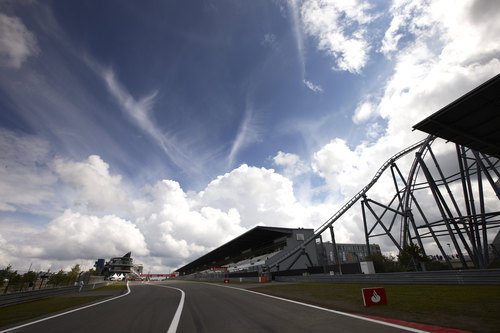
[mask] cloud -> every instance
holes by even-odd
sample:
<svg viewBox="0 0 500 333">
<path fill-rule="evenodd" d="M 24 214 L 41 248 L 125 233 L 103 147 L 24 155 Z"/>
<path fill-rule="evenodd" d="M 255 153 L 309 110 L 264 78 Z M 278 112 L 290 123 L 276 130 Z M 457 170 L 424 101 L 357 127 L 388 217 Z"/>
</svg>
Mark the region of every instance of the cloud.
<svg viewBox="0 0 500 333">
<path fill-rule="evenodd" d="M 423 25 L 412 22 L 415 17 L 422 14 L 426 6 L 425 1 L 399 0 L 398 1 L 394 1 L 390 9 L 392 15 L 392 19 L 389 27 L 386 31 L 380 49 L 381 52 L 390 57 L 392 52 L 397 51 L 399 42 L 405 35 L 410 34 L 414 36 L 428 28 L 424 21 L 420 21 Z"/>
<path fill-rule="evenodd" d="M 375 18 L 367 12 L 371 7 L 367 2 L 354 0 L 348 1 L 343 1 L 307 0 L 302 3 L 301 10 L 301 17 L 304 28 L 307 34 L 315 38 L 318 43 L 318 49 L 326 52 L 334 58 L 336 62 L 334 69 L 347 71 L 358 74 L 368 61 L 368 53 L 371 47 L 367 39 L 367 31 L 366 26 Z"/>
<path fill-rule="evenodd" d="M 30 56 L 36 55 L 39 51 L 36 39 L 33 33 L 29 31 L 20 18 L 8 16 L 0 12 L 0 67 L 20 68 L 22 64 Z"/>
<path fill-rule="evenodd" d="M 50 222 L 47 226 L 47 229 L 41 238 L 46 245 L 42 257 L 62 259 L 71 259 L 75 258 L 90 259 L 98 258 L 104 256 L 114 256 L 121 255 L 129 251 L 133 251 L 136 255 L 143 256 L 148 254 L 148 249 L 143 236 L 137 227 L 131 222 L 117 217 L 113 215 L 108 215 L 101 217 L 85 215 L 67 210 L 64 214 Z"/>
<path fill-rule="evenodd" d="M 322 218 L 327 217 L 322 207 L 305 206 L 298 202 L 294 193 L 292 181 L 271 169 L 252 167 L 244 164 L 239 167 L 221 176 L 209 183 L 207 187 L 197 195 L 198 205 L 213 207 L 225 211 L 235 207 L 241 217 L 241 225 L 246 228 L 251 228 L 257 225 L 264 225 L 290 227 L 308 227 L 317 226 Z"/>
<path fill-rule="evenodd" d="M 354 123 L 358 124 L 370 119 L 371 118 L 375 115 L 376 115 L 375 105 L 370 101 L 368 100 L 364 100 L 366 101 L 361 102 L 355 110 L 352 119 Z"/>
<path fill-rule="evenodd" d="M 314 92 L 318 92 L 321 93 L 323 92 L 323 88 L 321 87 L 322 86 L 316 85 L 310 81 L 304 79 L 303 82 L 305 86 Z"/>
<path fill-rule="evenodd" d="M 393 20 L 385 36 L 387 56 L 394 60 L 394 72 L 387 79 L 385 83 L 379 83 L 374 91 L 369 91 L 353 114 L 353 122 L 360 123 L 377 116 L 382 118 L 387 125 L 383 129 L 380 124 L 372 128 L 368 127 L 368 137 L 372 129 L 377 131 L 372 135 L 377 139 L 369 145 L 366 141 L 356 145 L 336 137 L 314 153 L 313 164 L 315 172 L 324 179 L 330 187 L 339 189 L 346 199 L 351 197 L 370 181 L 375 172 L 385 160 L 405 147 L 424 138 L 426 134 L 411 130 L 413 125 L 491 77 L 500 72 L 500 40 L 496 37 L 500 32 L 500 13 L 492 12 L 484 15 L 479 22 L 471 11 L 472 4 L 449 1 L 434 1 L 424 6 L 418 1 L 399 1 L 391 9 Z M 373 191 L 374 195 L 381 197 L 386 193 L 394 193 L 390 186 L 392 179 L 382 179 Z M 359 228 L 359 221 L 353 220 L 345 223 L 344 227 L 354 235 Z M 362 232 L 353 240 L 362 241 Z M 406 11 L 410 13 L 403 18 L 399 17 Z M 382 92 L 378 91 L 382 85 Z"/>
<path fill-rule="evenodd" d="M 6 265 L 12 263 L 17 268 L 28 268 L 23 266 L 28 262 L 34 262 L 37 270 L 50 268 L 56 270 L 73 265 L 78 262 L 88 264 L 87 269 L 91 267 L 96 258 L 107 258 L 122 255 L 130 250 L 137 256 L 148 256 L 149 252 L 144 237 L 136 226 L 131 222 L 113 215 L 98 216 L 82 214 L 68 209 L 43 227 L 37 227 L 21 222 L 9 223 L 1 222 L 0 227 L 2 237 L 0 237 L 0 253 L 4 253 L 0 261 L 0 265 Z"/>
<path fill-rule="evenodd" d="M 384 127 L 377 122 L 375 122 L 368 125 L 366 129 L 366 135 L 368 139 L 375 139 L 382 135 L 384 130 Z"/>
<path fill-rule="evenodd" d="M 304 52 L 303 41 L 302 28 L 300 19 L 299 14 L 298 0 L 291 0 L 287 2 L 289 11 L 291 15 L 292 26 L 293 34 L 294 32 L 297 47 L 297 51 L 299 59 L 299 62 L 301 66 L 301 72 L 303 80 L 305 76 L 305 57 Z"/>
<path fill-rule="evenodd" d="M 134 99 L 118 80 L 113 70 L 103 68 L 99 65 L 87 59 L 87 63 L 102 77 L 106 84 L 108 90 L 115 99 L 122 109 L 132 120 L 136 126 L 144 132 L 157 143 L 170 159 L 173 163 L 182 169 L 195 171 L 197 163 L 193 163 L 193 158 L 185 153 L 184 145 L 175 138 L 175 136 L 162 132 L 155 122 L 152 113 L 155 100 L 158 92 L 156 91 L 138 100 Z"/>
<path fill-rule="evenodd" d="M 48 166 L 50 162 L 50 147 L 47 141 L 39 139 L 35 136 L 18 134 L 8 130 L 0 129 L 0 211 L 14 211 L 26 208 L 33 208 L 54 199 L 54 191 L 53 186 L 57 180 L 56 176 L 51 172 Z"/>
<path fill-rule="evenodd" d="M 273 158 L 273 163 L 278 166 L 282 167 L 284 170 L 284 174 L 289 177 L 294 177 L 306 173 L 311 169 L 302 161 L 301 161 L 299 156 L 295 154 L 287 153 L 280 151 Z"/>
<path fill-rule="evenodd" d="M 244 117 L 240 125 L 236 136 L 227 159 L 229 166 L 232 166 L 237 155 L 240 150 L 244 148 L 253 143 L 261 141 L 261 135 L 259 132 L 259 128 L 256 121 L 252 107 L 247 103 L 247 108 L 246 106 Z"/>
<path fill-rule="evenodd" d="M 263 39 L 261 42 L 262 45 L 267 45 L 271 47 L 275 47 L 276 41 L 276 35 L 275 35 L 271 33 L 266 33 L 268 34 L 265 34 Z"/>
<path fill-rule="evenodd" d="M 118 210 L 122 210 L 126 208 L 127 203 L 130 199 L 125 189 L 122 185 L 120 175 L 111 175 L 109 171 L 109 165 L 96 155 L 91 155 L 85 161 L 77 162 L 56 158 L 53 163 L 55 171 L 64 182 L 77 192 L 75 204 L 82 208 L 94 212 Z"/>
<path fill-rule="evenodd" d="M 163 180 L 146 189 L 147 196 L 134 201 L 134 212 L 136 224 L 143 231 L 152 255 L 166 259 L 172 268 L 188 260 L 196 257 L 246 231 L 240 224 L 240 217 L 238 211 L 231 208 L 224 210 L 208 206 L 197 204 L 197 201 L 187 195 L 176 181 L 168 180 Z"/>
</svg>

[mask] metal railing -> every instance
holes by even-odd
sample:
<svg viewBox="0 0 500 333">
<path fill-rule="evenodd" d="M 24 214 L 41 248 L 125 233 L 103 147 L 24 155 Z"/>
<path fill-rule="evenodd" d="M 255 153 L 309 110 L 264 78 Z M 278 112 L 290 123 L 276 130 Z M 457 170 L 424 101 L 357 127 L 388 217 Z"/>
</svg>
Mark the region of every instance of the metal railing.
<svg viewBox="0 0 500 333">
<path fill-rule="evenodd" d="M 79 291 L 80 286 L 64 286 L 66 287 L 47 288 L 36 290 L 30 290 L 0 295 L 0 306 L 12 305 L 35 300 L 66 294 L 74 293 Z M 111 282 L 101 282 L 103 283 L 92 284 L 88 284 L 83 286 L 82 291 L 92 290 L 92 289 L 108 285 Z"/>
<path fill-rule="evenodd" d="M 423 272 L 404 272 L 388 273 L 366 274 L 354 274 L 338 275 L 318 274 L 303 276 L 276 276 L 275 280 L 279 282 L 316 282 L 339 283 L 384 284 L 432 284 L 437 285 L 441 284 L 446 285 L 500 285 L 500 269 L 489 269 L 487 270 L 462 270 Z"/>
</svg>

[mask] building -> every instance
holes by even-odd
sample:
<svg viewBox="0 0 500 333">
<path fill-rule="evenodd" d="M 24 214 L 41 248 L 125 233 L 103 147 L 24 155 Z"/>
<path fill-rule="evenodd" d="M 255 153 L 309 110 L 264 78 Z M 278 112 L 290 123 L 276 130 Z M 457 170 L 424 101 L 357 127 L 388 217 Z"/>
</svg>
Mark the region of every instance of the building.
<svg viewBox="0 0 500 333">
<path fill-rule="evenodd" d="M 325 252 L 325 255 L 328 265 L 334 265 L 339 263 L 343 264 L 348 263 L 358 263 L 367 260 L 367 256 L 369 255 L 368 248 L 366 244 L 357 244 L 337 243 L 336 247 L 338 255 L 338 260 L 335 256 L 335 252 L 333 249 L 333 244 L 330 242 L 324 242 L 323 244 Z M 370 254 L 381 254 L 380 246 L 376 244 L 370 244 Z"/>
<path fill-rule="evenodd" d="M 256 276 L 267 273 L 267 268 L 279 259 L 281 254 L 293 249 L 300 245 L 306 239 L 314 234 L 314 229 L 268 227 L 258 226 L 182 267 L 176 271 L 182 276 L 198 273 L 207 274 L 218 274 L 223 273 L 233 277 Z M 319 267 L 315 244 L 312 242 L 305 246 L 304 251 L 286 260 L 277 267 L 273 267 L 273 272 L 282 271 L 309 271 Z"/>
<path fill-rule="evenodd" d="M 108 278 L 115 275 L 122 275 L 128 278 L 138 278 L 142 272 L 142 265 L 133 265 L 133 259 L 131 256 L 131 252 L 127 252 L 124 256 L 111 258 L 108 262 L 105 263 L 103 268 L 101 274 Z M 96 263 L 96 266 L 99 262 L 99 259 Z"/>
<path fill-rule="evenodd" d="M 95 262 L 94 266 L 96 269 L 97 275 L 101 275 L 103 272 L 105 265 L 105 259 L 99 259 Z"/>
</svg>

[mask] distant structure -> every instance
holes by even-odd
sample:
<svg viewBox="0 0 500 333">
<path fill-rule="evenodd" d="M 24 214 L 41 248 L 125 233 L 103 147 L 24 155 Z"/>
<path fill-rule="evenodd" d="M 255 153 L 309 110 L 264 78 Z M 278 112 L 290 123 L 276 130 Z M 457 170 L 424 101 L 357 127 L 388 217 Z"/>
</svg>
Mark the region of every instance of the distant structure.
<svg viewBox="0 0 500 333">
<path fill-rule="evenodd" d="M 233 276 L 255 276 L 266 271 L 266 267 L 274 260 L 276 255 L 284 250 L 294 248 L 314 233 L 312 229 L 298 229 L 258 226 L 186 265 L 177 270 L 181 276 L 186 275 L 203 272 L 226 271 Z M 281 265 L 283 270 L 297 269 L 298 270 L 306 270 L 311 267 L 318 266 L 318 261 L 315 244 L 309 244 L 297 258 L 292 258 Z M 275 271 L 279 270 L 280 266 L 273 270 Z"/>
<path fill-rule="evenodd" d="M 336 253 L 333 247 L 332 242 L 324 242 L 324 247 L 326 260 L 328 265 L 342 264 L 349 263 L 358 263 L 362 261 L 369 260 L 368 255 L 371 254 L 381 254 L 380 246 L 377 244 L 370 244 L 370 252 L 366 244 L 358 244 L 336 243 Z"/>
<path fill-rule="evenodd" d="M 313 235 L 313 229 L 272 227 L 258 226 L 177 270 L 181 276 L 193 274 L 218 274 L 222 273 L 230 277 L 253 277 L 267 275 L 290 275 L 308 273 L 339 272 L 338 261 L 333 259 L 333 247 L 331 242 L 323 242 L 321 237 L 306 245 L 301 252 L 277 265 L 272 266 L 282 254 L 304 243 L 304 240 Z M 337 244 L 337 251 L 340 259 L 341 268 L 344 273 L 361 273 L 359 262 L 364 260 L 368 254 L 366 244 Z M 370 244 L 371 253 L 380 253 L 380 247 L 375 244 Z M 327 259 L 332 256 L 332 260 Z"/>
<path fill-rule="evenodd" d="M 103 275 L 107 279 L 113 276 L 123 276 L 127 278 L 140 278 L 140 274 L 142 274 L 143 268 L 142 264 L 133 265 L 133 259 L 131 256 L 131 252 L 127 252 L 124 256 L 111 258 L 108 262 L 104 263 L 104 259 L 98 259 L 95 263 L 96 270 L 99 275 Z"/>
<path fill-rule="evenodd" d="M 105 259 L 99 259 L 95 262 L 94 266 L 96 269 L 97 275 L 102 275 L 104 269 L 105 263 Z"/>
</svg>

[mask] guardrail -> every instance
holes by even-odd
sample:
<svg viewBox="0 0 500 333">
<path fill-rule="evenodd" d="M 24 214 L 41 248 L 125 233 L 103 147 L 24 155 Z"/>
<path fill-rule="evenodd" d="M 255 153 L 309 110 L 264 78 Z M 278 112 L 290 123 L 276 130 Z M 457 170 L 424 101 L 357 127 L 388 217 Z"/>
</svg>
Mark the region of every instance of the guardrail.
<svg viewBox="0 0 500 333">
<path fill-rule="evenodd" d="M 341 283 L 363 283 L 372 284 L 376 283 L 385 284 L 435 284 L 458 285 L 500 285 L 500 269 L 486 269 L 484 270 L 470 270 L 419 272 L 406 272 L 388 273 L 366 274 L 333 275 L 323 274 L 317 274 L 302 276 L 275 276 L 275 280 L 279 282 L 318 282 Z"/>
<path fill-rule="evenodd" d="M 18 292 L 7 294 L 0 295 L 0 307 L 3 306 L 16 304 L 55 296 L 65 294 L 76 292 L 80 289 L 80 286 L 68 286 L 64 287 L 48 288 L 43 289 Z M 113 282 L 104 282 L 102 283 L 92 284 L 88 284 L 83 286 L 82 291 L 85 291 L 104 286 L 109 284 Z"/>
</svg>

